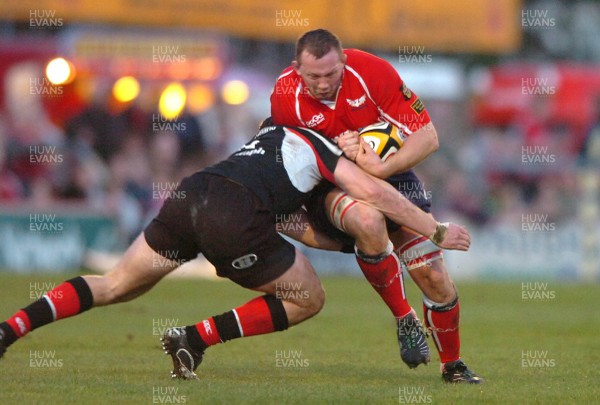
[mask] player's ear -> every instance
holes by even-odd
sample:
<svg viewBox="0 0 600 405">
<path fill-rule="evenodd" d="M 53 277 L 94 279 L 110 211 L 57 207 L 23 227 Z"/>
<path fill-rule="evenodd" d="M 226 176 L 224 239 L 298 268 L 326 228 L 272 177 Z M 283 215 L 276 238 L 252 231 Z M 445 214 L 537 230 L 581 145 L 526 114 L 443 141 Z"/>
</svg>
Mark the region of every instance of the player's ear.
<svg viewBox="0 0 600 405">
<path fill-rule="evenodd" d="M 299 70 L 300 66 L 299 62 L 295 59 L 293 60 L 292 61 L 292 65 L 296 72 L 299 74 Z"/>
</svg>

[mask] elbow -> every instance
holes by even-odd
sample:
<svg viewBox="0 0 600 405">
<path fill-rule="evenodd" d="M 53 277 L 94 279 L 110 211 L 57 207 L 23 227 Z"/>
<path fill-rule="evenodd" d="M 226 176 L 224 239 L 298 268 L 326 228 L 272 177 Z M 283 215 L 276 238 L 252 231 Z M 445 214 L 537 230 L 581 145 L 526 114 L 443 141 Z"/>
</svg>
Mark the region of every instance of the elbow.
<svg viewBox="0 0 600 405">
<path fill-rule="evenodd" d="M 431 153 L 436 152 L 439 148 L 439 142 L 437 134 L 435 130 L 434 129 L 431 133 L 429 145 L 430 145 L 430 149 Z"/>
<path fill-rule="evenodd" d="M 437 132 L 435 128 L 432 123 L 430 123 L 418 130 L 415 134 L 419 135 L 423 141 L 422 146 L 423 144 L 424 150 L 427 150 L 428 154 L 435 152 L 439 149 L 439 142 Z"/>
<path fill-rule="evenodd" d="M 432 153 L 437 151 L 439 148 L 439 142 L 437 137 L 436 135 L 431 144 L 432 152 Z"/>
</svg>

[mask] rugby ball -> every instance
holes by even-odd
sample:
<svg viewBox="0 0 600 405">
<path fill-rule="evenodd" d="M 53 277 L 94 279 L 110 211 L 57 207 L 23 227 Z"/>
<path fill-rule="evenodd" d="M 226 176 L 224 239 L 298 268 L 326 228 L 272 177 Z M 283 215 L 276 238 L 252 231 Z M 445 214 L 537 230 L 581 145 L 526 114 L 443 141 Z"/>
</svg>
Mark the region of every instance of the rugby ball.
<svg viewBox="0 0 600 405">
<path fill-rule="evenodd" d="M 366 126 L 359 131 L 359 136 L 363 138 L 380 157 L 384 161 L 386 160 L 398 151 L 402 147 L 403 141 L 402 135 L 399 129 L 395 126 L 386 122 L 377 122 L 377 123 Z"/>
</svg>

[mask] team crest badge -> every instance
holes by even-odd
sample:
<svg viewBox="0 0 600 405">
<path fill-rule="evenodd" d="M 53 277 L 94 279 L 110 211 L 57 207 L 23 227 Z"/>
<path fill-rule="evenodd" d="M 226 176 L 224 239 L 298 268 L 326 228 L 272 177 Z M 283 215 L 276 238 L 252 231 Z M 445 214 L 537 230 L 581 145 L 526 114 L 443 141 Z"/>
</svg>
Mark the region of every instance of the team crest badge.
<svg viewBox="0 0 600 405">
<path fill-rule="evenodd" d="M 352 107 L 355 108 L 357 108 L 364 104 L 366 100 L 366 95 L 362 94 L 364 95 L 354 100 L 348 99 L 346 99 L 347 103 Z"/>
<path fill-rule="evenodd" d="M 405 99 L 407 100 L 411 99 L 413 94 L 412 94 L 411 90 L 407 87 L 405 83 L 403 82 L 401 89 L 401 91 Z"/>
</svg>

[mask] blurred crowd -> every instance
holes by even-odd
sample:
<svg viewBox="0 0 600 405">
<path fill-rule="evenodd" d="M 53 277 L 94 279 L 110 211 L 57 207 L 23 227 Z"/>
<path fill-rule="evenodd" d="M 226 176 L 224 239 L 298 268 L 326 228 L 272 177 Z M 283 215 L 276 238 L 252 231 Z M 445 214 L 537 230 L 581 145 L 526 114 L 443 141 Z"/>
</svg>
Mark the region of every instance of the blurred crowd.
<svg viewBox="0 0 600 405">
<path fill-rule="evenodd" d="M 571 126 L 555 121 L 549 116 L 526 113 L 505 125 L 483 125 L 473 124 L 469 106 L 462 103 L 432 101 L 426 104 L 438 132 L 441 149 L 417 167 L 416 171 L 425 184 L 425 190 L 433 199 L 433 211 L 439 218 L 455 218 L 466 223 L 481 226 L 505 225 L 518 229 L 532 218 L 542 221 L 561 224 L 576 220 L 581 204 L 582 173 L 587 170 L 598 173 L 600 166 L 600 108 L 598 108 L 595 123 L 585 130 L 583 137 Z"/>
<path fill-rule="evenodd" d="M 148 112 L 134 106 L 117 113 L 111 112 L 106 102 L 91 103 L 78 114 L 68 119 L 63 127 L 55 126 L 42 111 L 36 117 L 0 116 L 0 199 L 4 206 L 21 207 L 25 205 L 37 209 L 68 209 L 72 207 L 116 217 L 124 233 L 131 239 L 157 211 L 168 192 L 157 193 L 156 190 L 172 190 L 184 176 L 191 174 L 211 161 L 211 155 L 207 151 L 204 133 L 197 118 L 188 113 L 181 113 L 175 120 L 165 120 L 156 112 Z"/>
<path fill-rule="evenodd" d="M 35 207 L 49 207 L 53 204 L 76 203 L 97 211 L 116 216 L 127 234 L 135 235 L 156 211 L 162 201 L 152 189 L 169 188 L 183 177 L 222 157 L 222 151 L 209 149 L 198 117 L 183 113 L 164 130 L 156 130 L 156 113 L 150 114 L 133 107 L 115 115 L 99 104 L 93 104 L 69 120 L 63 129 L 45 121 L 18 123 L 5 118 L 0 120 L 0 197 L 3 203 L 27 203 Z M 434 198 L 434 210 L 449 212 L 479 224 L 521 221 L 521 213 L 546 213 L 556 222 L 572 217 L 576 209 L 573 196 L 577 195 L 577 161 L 587 162 L 586 149 L 579 155 L 569 152 L 565 142 L 569 137 L 559 128 L 541 128 L 549 138 L 541 150 L 529 145 L 519 127 L 497 128 L 492 127 L 471 129 L 465 134 L 459 134 L 454 122 L 437 111 L 433 102 L 431 113 L 440 136 L 441 150 L 416 170 L 425 183 L 425 190 Z M 590 135 L 595 134 L 597 147 L 600 125 L 590 130 Z"/>
<path fill-rule="evenodd" d="M 156 190 L 172 190 L 183 177 L 226 156 L 254 133 L 261 118 L 252 112 L 251 106 L 237 106 L 235 111 L 228 112 L 217 106 L 201 116 L 183 112 L 173 121 L 161 119 L 158 112 L 145 110 L 135 105 L 116 112 L 110 109 L 107 98 L 98 98 L 61 125 L 55 125 L 40 106 L 11 106 L 0 117 L 0 200 L 3 206 L 48 208 L 76 206 L 117 218 L 123 234 L 132 239 L 156 213 L 168 193 L 155 193 Z M 441 150 L 418 166 L 416 171 L 425 183 L 425 190 L 433 199 L 433 212 L 441 218 L 457 218 L 475 224 L 521 224 L 524 213 L 544 214 L 554 222 L 568 221 L 577 214 L 578 168 L 600 161 L 600 117 L 588 131 L 582 147 L 574 150 L 568 141 L 572 138 L 569 128 L 547 124 L 543 118 L 517 122 L 501 127 L 472 125 L 469 120 L 467 101 L 460 102 L 425 100 L 440 138 Z"/>
</svg>

